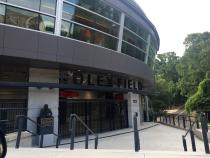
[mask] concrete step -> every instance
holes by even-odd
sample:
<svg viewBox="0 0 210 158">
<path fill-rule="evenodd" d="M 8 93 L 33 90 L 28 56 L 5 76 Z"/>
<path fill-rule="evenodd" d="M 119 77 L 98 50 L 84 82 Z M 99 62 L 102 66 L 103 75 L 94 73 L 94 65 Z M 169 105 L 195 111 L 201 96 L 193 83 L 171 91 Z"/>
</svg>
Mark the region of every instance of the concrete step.
<svg viewBox="0 0 210 158">
<path fill-rule="evenodd" d="M 94 150 L 90 149 L 88 150 L 82 149 L 78 149 L 71 151 L 68 149 L 41 149 L 31 148 L 25 149 L 27 148 L 15 149 L 9 148 L 8 150 L 8 154 L 6 158 L 69 158 L 119 158 L 203 158 L 210 157 L 210 156 L 205 154 L 206 153 L 201 153 L 195 152 L 197 153 L 187 152 L 178 152 L 158 151 L 144 151 L 136 152 L 128 150 Z"/>
</svg>

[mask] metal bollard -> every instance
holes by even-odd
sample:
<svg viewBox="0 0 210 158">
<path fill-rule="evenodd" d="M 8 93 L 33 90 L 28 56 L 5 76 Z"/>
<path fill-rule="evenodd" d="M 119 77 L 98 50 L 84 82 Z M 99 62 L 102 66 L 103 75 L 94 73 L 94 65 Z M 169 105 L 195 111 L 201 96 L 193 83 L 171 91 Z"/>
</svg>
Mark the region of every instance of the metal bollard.
<svg viewBox="0 0 210 158">
<path fill-rule="evenodd" d="M 56 148 L 59 148 L 60 143 L 60 139 L 58 135 L 57 137 L 56 144 Z"/>
<path fill-rule="evenodd" d="M 95 149 L 99 148 L 98 147 L 98 135 L 95 139 Z"/>
<path fill-rule="evenodd" d="M 208 123 L 206 118 L 205 115 L 201 115 L 201 122 L 202 132 L 204 145 L 205 151 L 207 154 L 210 154 L 208 140 L 208 134 L 207 136 L 208 130 Z"/>
<path fill-rule="evenodd" d="M 23 125 L 24 119 L 23 117 L 19 117 L 17 118 L 18 132 L 16 142 L 16 149 L 18 149 L 20 144 L 21 134 L 23 129 Z"/>
<path fill-rule="evenodd" d="M 192 125 L 191 117 L 189 115 L 190 128 Z"/>
<path fill-rule="evenodd" d="M 171 126 L 171 115 L 169 115 L 169 123 Z"/>
<path fill-rule="evenodd" d="M 88 149 L 89 136 L 89 132 L 90 131 L 86 130 L 85 143 L 85 149 Z"/>
<path fill-rule="evenodd" d="M 180 128 L 180 121 L 179 116 L 177 117 L 178 121 L 178 125 Z"/>
<path fill-rule="evenodd" d="M 182 136 L 183 146 L 185 152 L 187 152 L 187 145 L 186 141 L 185 136 Z"/>
<path fill-rule="evenodd" d="M 175 122 L 175 116 L 173 114 L 173 125 L 175 126 L 176 125 Z"/>
<path fill-rule="evenodd" d="M 133 119 L 134 129 L 134 138 L 135 152 L 138 152 L 140 150 L 140 146 L 139 133 L 137 125 L 137 115 L 138 114 L 134 115 Z"/>
<path fill-rule="evenodd" d="M 185 116 L 183 116 L 183 126 L 184 130 L 186 127 L 185 120 Z"/>
<path fill-rule="evenodd" d="M 201 129 L 200 128 L 199 120 L 197 118 L 196 125 L 197 125 L 197 129 Z"/>
<path fill-rule="evenodd" d="M 71 140 L 70 145 L 70 150 L 74 150 L 74 141 L 75 137 L 76 123 L 76 118 L 74 116 L 70 116 L 70 131 L 71 137 L 70 142 Z"/>
<path fill-rule="evenodd" d="M 41 133 L 40 146 L 39 144 L 40 148 L 43 148 L 44 135 L 42 131 Z"/>
<path fill-rule="evenodd" d="M 196 152 L 196 147 L 195 140 L 194 133 L 192 129 L 192 128 L 191 126 L 190 134 L 191 138 L 192 148 L 193 152 Z"/>
<path fill-rule="evenodd" d="M 167 124 L 168 123 L 167 116 L 166 114 L 165 119 L 165 123 Z"/>
</svg>

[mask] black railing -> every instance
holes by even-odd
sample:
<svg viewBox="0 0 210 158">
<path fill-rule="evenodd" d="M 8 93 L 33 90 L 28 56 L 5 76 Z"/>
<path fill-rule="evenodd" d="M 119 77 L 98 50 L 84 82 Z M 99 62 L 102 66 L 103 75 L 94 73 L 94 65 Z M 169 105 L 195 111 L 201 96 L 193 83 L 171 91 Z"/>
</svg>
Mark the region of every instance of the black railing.
<svg viewBox="0 0 210 158">
<path fill-rule="evenodd" d="M 190 116 L 186 115 L 169 114 L 161 114 L 157 115 L 156 113 L 154 120 L 155 121 L 160 122 L 160 123 L 175 127 L 185 129 L 189 129 L 195 121 L 195 125 L 197 125 L 192 127 L 195 128 L 199 129 L 200 127 L 200 123 L 198 117 L 193 116 L 189 115 Z"/>
<path fill-rule="evenodd" d="M 193 152 L 197 152 L 196 151 L 195 136 L 194 135 L 193 126 L 195 125 L 196 121 L 192 123 L 190 127 L 187 131 L 185 135 L 182 136 L 183 145 L 184 151 L 187 151 L 187 147 L 186 138 L 189 133 L 190 133 L 190 135 L 192 147 Z"/>
<path fill-rule="evenodd" d="M 35 121 L 28 117 L 21 115 L 23 116 L 17 116 L 16 122 L 17 124 L 18 132 L 16 142 L 16 148 L 18 149 L 20 145 L 21 137 L 21 133 L 24 131 L 26 131 L 30 133 L 34 136 L 39 136 L 38 134 L 23 128 L 24 126 L 24 122 L 29 121 L 41 129 L 42 128 L 43 128 L 42 126 Z M 58 148 L 60 143 L 60 136 L 54 133 L 52 133 L 53 135 L 57 137 L 56 142 L 56 148 Z M 44 135 L 41 131 L 41 137 L 39 145 L 40 148 L 43 148 Z M 39 130 L 42 131 L 44 130 Z M 46 128 L 45 130 L 47 130 Z"/>
<path fill-rule="evenodd" d="M 70 149 L 73 150 L 74 150 L 75 139 L 76 127 L 76 121 L 79 121 L 85 129 L 86 130 L 85 141 L 85 149 L 88 149 L 89 143 L 89 134 L 91 134 L 95 136 L 95 149 L 99 148 L 98 147 L 98 135 L 93 132 L 82 120 L 79 116 L 75 114 L 71 114 L 70 117 Z"/>
<path fill-rule="evenodd" d="M 170 126 L 187 130 L 186 134 L 182 136 L 182 139 L 184 151 L 187 151 L 187 145 L 186 138 L 189 133 L 190 135 L 192 148 L 193 152 L 197 152 L 196 151 L 195 134 L 194 133 L 195 130 L 200 128 L 201 127 L 203 141 L 204 143 L 205 152 L 208 154 L 210 154 L 208 139 L 208 121 L 205 115 L 204 114 L 200 114 L 202 115 L 196 117 L 194 116 L 180 115 L 166 114 L 162 115 L 164 114 L 160 115 L 156 115 L 156 117 L 157 121 L 163 124 L 169 125 Z"/>
<path fill-rule="evenodd" d="M 0 127 L 5 134 L 7 134 L 12 133 L 16 131 L 15 124 L 16 116 L 21 115 L 22 115 L 26 116 L 27 114 L 27 108 L 0 108 Z M 24 122 L 23 129 L 26 129 L 26 122 Z"/>
<path fill-rule="evenodd" d="M 101 139 L 112 137 L 113 137 L 130 133 L 134 133 L 134 146 L 135 152 L 138 152 L 140 149 L 140 144 L 139 131 L 137 121 L 137 114 L 134 115 L 133 120 L 133 126 L 134 130 L 133 131 L 118 133 L 119 134 L 110 135 L 102 137 L 98 137 L 98 135 L 93 132 L 76 114 L 71 114 L 70 119 L 70 132 L 71 134 L 70 143 L 62 144 L 59 145 L 65 145 L 70 144 L 70 149 L 73 150 L 74 150 L 74 144 L 77 143 L 81 142 L 85 142 L 85 149 L 88 149 L 89 145 L 89 141 L 94 139 L 89 139 L 89 134 L 91 133 L 95 138 L 94 137 L 95 143 L 95 149 L 99 148 L 98 147 L 98 140 Z M 75 139 L 76 121 L 78 120 L 86 129 L 86 131 L 85 140 L 80 141 L 76 142 L 74 141 Z M 148 129 L 148 126 L 147 128 L 141 129 L 141 130 Z"/>
</svg>

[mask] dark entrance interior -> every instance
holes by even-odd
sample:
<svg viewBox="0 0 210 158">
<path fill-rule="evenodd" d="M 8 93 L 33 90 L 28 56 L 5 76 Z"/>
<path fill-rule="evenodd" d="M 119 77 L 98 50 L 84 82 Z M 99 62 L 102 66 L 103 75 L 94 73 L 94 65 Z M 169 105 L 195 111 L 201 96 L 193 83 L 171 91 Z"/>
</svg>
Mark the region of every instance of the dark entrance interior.
<svg viewBox="0 0 210 158">
<path fill-rule="evenodd" d="M 59 134 L 64 138 L 66 138 L 70 136 L 69 127 L 69 120 L 70 114 L 76 113 L 94 132 L 98 133 L 115 130 L 119 129 L 128 128 L 128 118 L 127 113 L 128 115 L 127 101 L 119 101 L 111 99 L 98 99 L 86 100 L 76 99 L 78 100 L 72 99 L 60 99 L 59 114 Z M 81 124 L 77 123 L 76 130 L 76 135 L 78 136 L 83 135 L 85 134 L 85 130 Z"/>
<path fill-rule="evenodd" d="M 14 129 L 15 125 L 15 120 L 17 115 L 27 115 L 27 103 L 28 89 L 26 88 L 11 88 L 3 87 L 5 88 L 0 87 L 0 128 L 4 130 L 3 132 L 6 133 L 11 133 L 15 131 Z M 28 68 L 24 66 L 13 65 L 9 64 L 2 64 L 1 62 L 0 67 L 0 82 L 28 82 Z"/>
</svg>

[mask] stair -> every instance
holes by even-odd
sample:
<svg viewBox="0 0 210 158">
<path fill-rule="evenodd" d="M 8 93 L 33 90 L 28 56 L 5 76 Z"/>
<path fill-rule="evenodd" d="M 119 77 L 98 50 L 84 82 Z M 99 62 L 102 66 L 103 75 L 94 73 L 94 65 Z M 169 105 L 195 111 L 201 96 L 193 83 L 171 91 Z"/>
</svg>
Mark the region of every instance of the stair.
<svg viewBox="0 0 210 158">
<path fill-rule="evenodd" d="M 204 153 L 200 153 L 198 152 L 194 153 L 188 152 L 179 152 L 159 151 L 144 151 L 136 152 L 128 150 L 96 150 L 88 149 L 90 150 L 80 149 L 82 150 L 78 149 L 72 151 L 68 149 L 45 149 L 31 148 L 25 149 L 27 148 L 15 149 L 9 148 L 8 150 L 8 154 L 6 158 L 205 158 L 210 157 Z"/>
</svg>

